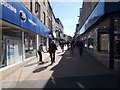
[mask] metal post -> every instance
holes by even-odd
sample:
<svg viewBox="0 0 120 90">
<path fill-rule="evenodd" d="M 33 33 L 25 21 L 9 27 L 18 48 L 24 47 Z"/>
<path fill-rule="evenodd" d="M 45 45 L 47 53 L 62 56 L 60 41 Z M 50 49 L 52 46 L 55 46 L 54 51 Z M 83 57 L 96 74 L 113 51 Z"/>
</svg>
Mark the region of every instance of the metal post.
<svg viewBox="0 0 120 90">
<path fill-rule="evenodd" d="M 109 56 L 109 67 L 110 69 L 114 69 L 114 21 L 111 17 L 110 19 L 110 28 L 109 32 L 110 44 L 109 51 L 110 49 Z"/>
</svg>

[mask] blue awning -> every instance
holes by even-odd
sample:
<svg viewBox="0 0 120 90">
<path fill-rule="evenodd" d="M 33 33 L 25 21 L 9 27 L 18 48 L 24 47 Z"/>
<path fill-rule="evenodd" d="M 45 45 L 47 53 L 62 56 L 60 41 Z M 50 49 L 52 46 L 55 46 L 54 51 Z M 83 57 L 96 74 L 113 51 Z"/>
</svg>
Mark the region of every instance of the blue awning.
<svg viewBox="0 0 120 90">
<path fill-rule="evenodd" d="M 104 15 L 107 14 L 120 11 L 120 2 L 105 2 L 104 0 L 100 0 L 92 12 L 83 25 L 77 33 L 79 35 L 83 34 L 84 33 L 93 25 Z"/>
<path fill-rule="evenodd" d="M 17 0 L 12 0 L 12 2 L 9 1 L 11 0 L 4 0 L 0 1 L 0 19 L 2 19 L 9 22 L 19 26 L 26 29 L 34 32 L 46 37 L 49 37 L 49 33 L 51 30 L 49 29 L 38 19 L 23 5 Z"/>
</svg>

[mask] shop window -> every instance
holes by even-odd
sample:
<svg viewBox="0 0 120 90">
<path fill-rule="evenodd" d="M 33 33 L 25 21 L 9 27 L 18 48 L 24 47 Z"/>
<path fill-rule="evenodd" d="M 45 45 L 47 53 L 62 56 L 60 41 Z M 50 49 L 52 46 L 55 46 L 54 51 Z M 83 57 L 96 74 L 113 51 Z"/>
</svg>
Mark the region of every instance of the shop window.
<svg viewBox="0 0 120 90">
<path fill-rule="evenodd" d="M 84 46 L 87 47 L 88 47 L 88 41 L 86 37 L 84 37 Z"/>
<path fill-rule="evenodd" d="M 101 51 L 106 51 L 107 53 L 109 46 L 108 41 L 109 43 L 109 37 L 108 39 L 109 35 L 107 34 L 101 34 L 100 43 L 101 41 Z"/>
<path fill-rule="evenodd" d="M 91 38 L 88 38 L 88 48 L 93 48 L 93 37 L 89 37 Z"/>
<path fill-rule="evenodd" d="M 4 37 L 2 37 L 2 49 L 1 62 L 0 60 L 1 64 L 0 68 L 7 66 L 7 61 L 6 48 L 6 42 L 4 41 L 6 41 Z"/>
<path fill-rule="evenodd" d="M 109 35 L 107 30 L 99 30 L 98 32 L 98 36 L 97 39 L 98 37 L 97 44 L 97 49 L 99 52 L 108 53 L 109 51 Z"/>
<path fill-rule="evenodd" d="M 120 59 L 120 18 L 115 18 L 114 21 L 114 37 L 115 35 L 114 42 L 114 52 L 115 56 L 114 54 L 115 59 Z"/>
<path fill-rule="evenodd" d="M 43 37 L 41 37 L 40 42 L 41 43 L 45 46 L 46 46 L 47 39 Z"/>
<path fill-rule="evenodd" d="M 24 41 L 25 45 L 25 58 L 29 58 L 36 55 L 36 46 L 35 35 L 34 34 L 26 33 L 25 32 L 25 37 Z"/>
<path fill-rule="evenodd" d="M 22 61 L 23 54 L 22 51 L 23 50 L 22 47 L 22 36 L 20 35 L 22 35 L 20 30 L 2 29 L 2 51 L 1 49 L 2 53 L 1 62 L 0 60 L 1 64 L 0 68 L 1 67 L 4 67 L 10 65 L 15 64 Z"/>
</svg>

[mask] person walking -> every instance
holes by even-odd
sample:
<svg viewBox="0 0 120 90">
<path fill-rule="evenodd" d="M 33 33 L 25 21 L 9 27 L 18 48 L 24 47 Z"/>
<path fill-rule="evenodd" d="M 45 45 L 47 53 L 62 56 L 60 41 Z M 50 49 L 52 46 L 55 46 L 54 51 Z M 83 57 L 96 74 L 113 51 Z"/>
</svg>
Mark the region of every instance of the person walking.
<svg viewBox="0 0 120 90">
<path fill-rule="evenodd" d="M 61 49 L 63 53 L 64 51 L 64 42 L 61 43 Z"/>
<path fill-rule="evenodd" d="M 43 49 L 43 44 L 40 44 L 38 50 L 39 58 L 39 62 L 41 62 L 43 64 L 44 63 L 42 59 L 42 52 L 44 52 Z"/>
<path fill-rule="evenodd" d="M 54 41 L 51 41 L 50 45 L 49 46 L 49 50 L 51 61 L 51 66 L 55 61 L 55 53 L 57 49 L 57 47 Z"/>
<path fill-rule="evenodd" d="M 74 53 L 75 43 L 73 40 L 71 43 L 70 53 Z"/>
<path fill-rule="evenodd" d="M 79 49 L 80 56 L 82 56 L 83 52 L 84 45 L 82 40 L 81 40 L 78 45 Z"/>
</svg>

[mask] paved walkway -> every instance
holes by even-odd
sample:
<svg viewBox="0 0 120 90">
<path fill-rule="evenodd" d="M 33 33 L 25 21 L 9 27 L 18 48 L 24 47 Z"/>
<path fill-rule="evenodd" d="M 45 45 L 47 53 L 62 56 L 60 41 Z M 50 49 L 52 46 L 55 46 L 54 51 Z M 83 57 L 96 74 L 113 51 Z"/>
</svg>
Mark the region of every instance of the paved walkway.
<svg viewBox="0 0 120 90">
<path fill-rule="evenodd" d="M 19 79 L 17 80 L 13 79 L 18 76 L 15 74 L 13 74 L 13 78 L 10 79 L 10 77 L 3 81 L 3 87 L 12 88 L 117 88 L 119 87 L 120 89 L 120 79 L 117 73 L 114 72 L 110 70 L 100 63 L 96 61 L 93 57 L 86 53 L 83 53 L 83 56 L 80 57 L 77 49 L 76 48 L 74 53 L 70 53 L 67 49 L 65 52 L 61 52 L 59 49 L 56 53 L 56 62 L 52 65 L 50 65 L 50 58 L 47 56 L 46 55 L 45 62 L 47 63 L 39 65 L 35 62 L 38 61 L 35 59 L 30 63 L 24 66 L 24 68 L 20 68 L 22 69 L 18 70 L 19 74 Z M 25 76 L 23 75 L 29 71 L 29 72 L 30 73 Z M 12 83 L 10 86 L 9 83 L 12 82 Z M 21 71 L 22 75 L 20 73 Z M 23 77 L 25 78 L 22 78 Z"/>
</svg>

